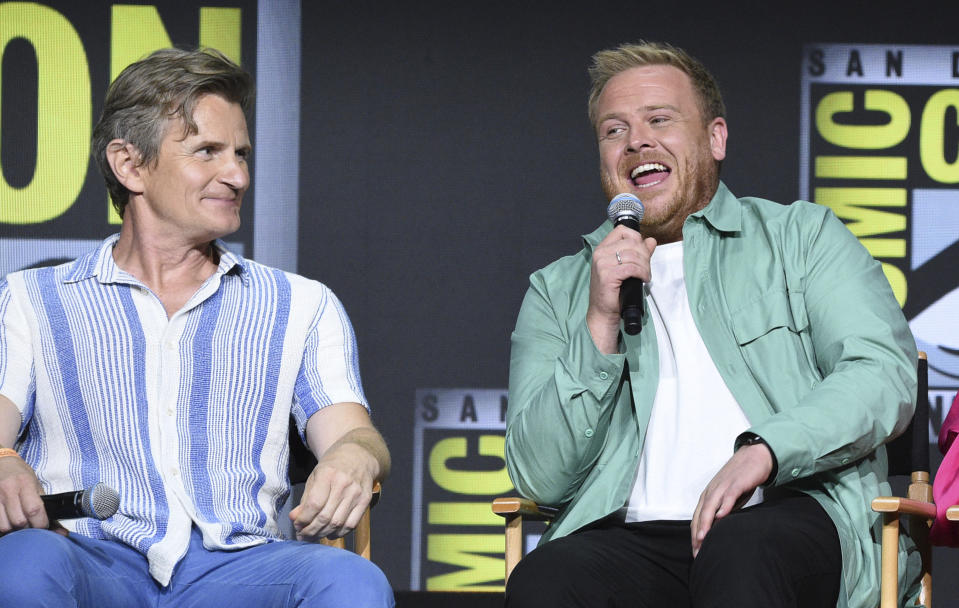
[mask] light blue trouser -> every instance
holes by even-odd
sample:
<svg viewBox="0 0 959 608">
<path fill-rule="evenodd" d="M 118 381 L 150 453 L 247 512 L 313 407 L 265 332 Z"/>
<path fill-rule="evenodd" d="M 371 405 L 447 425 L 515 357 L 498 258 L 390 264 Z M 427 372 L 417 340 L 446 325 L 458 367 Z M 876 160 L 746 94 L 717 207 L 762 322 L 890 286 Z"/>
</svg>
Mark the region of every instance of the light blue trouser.
<svg viewBox="0 0 959 608">
<path fill-rule="evenodd" d="M 291 541 L 275 542 L 235 551 L 210 551 L 203 548 L 201 534 L 194 528 L 187 553 L 176 567 L 170 585 L 164 588 L 151 578 L 145 556 L 120 542 L 91 539 L 75 533 L 65 537 L 47 530 L 27 529 L 0 536 L 0 607 L 179 608 L 224 606 L 229 608 L 316 607 L 390 608 L 394 606 L 393 594 L 385 575 L 372 563 L 350 552 L 311 543 Z"/>
</svg>

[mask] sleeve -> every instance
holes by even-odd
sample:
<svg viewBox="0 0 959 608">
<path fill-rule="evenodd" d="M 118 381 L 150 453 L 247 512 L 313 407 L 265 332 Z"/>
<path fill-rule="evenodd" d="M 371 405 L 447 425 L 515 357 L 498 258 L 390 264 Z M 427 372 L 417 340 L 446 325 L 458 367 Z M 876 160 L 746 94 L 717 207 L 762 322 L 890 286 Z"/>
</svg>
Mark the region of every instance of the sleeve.
<svg viewBox="0 0 959 608">
<path fill-rule="evenodd" d="M 352 402 L 361 404 L 369 411 L 369 405 L 362 388 L 355 335 L 349 318 L 342 304 L 327 287 L 320 285 L 321 291 L 319 301 L 305 341 L 302 361 L 295 384 L 292 411 L 302 438 L 308 418 L 321 409 L 337 403 Z"/>
<path fill-rule="evenodd" d="M 531 277 L 531 285 L 523 301 L 512 340 L 505 452 L 508 469 L 514 485 L 521 494 L 543 504 L 560 505 L 570 500 L 595 463 L 605 441 L 625 366 L 625 355 L 606 355 L 597 351 L 584 318 L 567 317 L 571 297 L 565 293 L 551 303 L 541 272 Z"/>
<path fill-rule="evenodd" d="M 22 433 L 32 414 L 36 390 L 29 326 L 21 308 L 16 301 L 8 279 L 1 279 L 0 284 L 0 394 L 7 398 L 21 411 L 21 425 L 17 432 L 18 437 Z"/>
<path fill-rule="evenodd" d="M 803 338 L 803 344 L 812 354 L 821 379 L 792 407 L 778 412 L 750 429 L 769 444 L 779 464 L 776 485 L 847 465 L 870 456 L 876 448 L 902 432 L 908 424 L 915 407 L 917 352 L 913 337 L 880 265 L 830 211 L 822 213 L 820 226 L 793 218 L 793 229 L 805 234 L 804 251 L 791 252 L 805 260 L 804 277 L 789 289 L 800 292 L 808 320 L 808 335 Z"/>
</svg>

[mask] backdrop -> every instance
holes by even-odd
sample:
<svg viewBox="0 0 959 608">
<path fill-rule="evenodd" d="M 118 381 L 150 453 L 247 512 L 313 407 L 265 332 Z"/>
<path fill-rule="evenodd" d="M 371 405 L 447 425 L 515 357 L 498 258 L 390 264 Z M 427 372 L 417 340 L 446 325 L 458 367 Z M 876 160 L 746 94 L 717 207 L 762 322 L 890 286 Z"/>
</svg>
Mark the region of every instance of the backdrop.
<svg viewBox="0 0 959 608">
<path fill-rule="evenodd" d="M 781 8 L 765 3 L 525 3 L 224 1 L 120 4 L 58 0 L 41 3 L 0 2 L 0 273 L 74 257 L 117 229 L 102 182 L 89 158 L 89 134 L 109 82 L 128 62 L 168 44 L 216 46 L 241 63 L 258 79 L 257 109 L 250 120 L 254 141 L 254 189 L 244 205 L 244 228 L 227 240 L 244 255 L 323 281 L 341 297 L 356 328 L 365 390 L 394 457 L 394 470 L 374 515 L 374 556 L 397 589 L 489 590 L 502 588 L 502 524 L 488 513 L 489 498 L 512 491 L 501 456 L 510 333 L 531 272 L 580 247 L 580 236 L 602 222 L 606 203 L 599 187 L 595 141 L 585 117 L 586 67 L 595 50 L 643 38 L 682 45 L 712 68 L 726 96 L 730 137 L 722 177 L 733 192 L 787 202 L 803 197 L 830 205 L 880 261 L 930 363 L 933 404 L 931 443 L 959 383 L 959 58 L 953 3 L 920 4 L 813 2 Z"/>
</svg>

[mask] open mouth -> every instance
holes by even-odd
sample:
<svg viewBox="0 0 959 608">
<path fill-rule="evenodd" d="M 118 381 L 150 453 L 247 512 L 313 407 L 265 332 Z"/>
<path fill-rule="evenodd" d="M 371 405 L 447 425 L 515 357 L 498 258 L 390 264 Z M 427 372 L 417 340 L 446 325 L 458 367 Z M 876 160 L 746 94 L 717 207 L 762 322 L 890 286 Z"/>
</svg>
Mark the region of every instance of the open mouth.
<svg viewBox="0 0 959 608">
<path fill-rule="evenodd" d="M 637 188 L 645 188 L 653 186 L 661 182 L 666 179 L 671 171 L 668 167 L 660 163 L 654 162 L 648 162 L 635 167 L 630 173 L 630 179 Z"/>
</svg>

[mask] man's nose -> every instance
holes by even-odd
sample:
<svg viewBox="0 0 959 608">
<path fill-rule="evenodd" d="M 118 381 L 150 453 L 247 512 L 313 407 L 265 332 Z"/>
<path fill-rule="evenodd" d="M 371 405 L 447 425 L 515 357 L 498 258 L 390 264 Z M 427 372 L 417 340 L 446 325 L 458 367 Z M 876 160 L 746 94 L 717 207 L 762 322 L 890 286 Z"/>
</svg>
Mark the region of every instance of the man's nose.
<svg viewBox="0 0 959 608">
<path fill-rule="evenodd" d="M 627 141 L 626 151 L 630 153 L 638 152 L 645 147 L 653 147 L 655 144 L 655 140 L 652 136 L 650 129 L 643 125 L 635 125 L 630 127 L 629 134 Z"/>
<path fill-rule="evenodd" d="M 227 184 L 237 190 L 245 190 L 249 185 L 250 180 L 249 173 L 249 169 L 246 160 L 234 154 L 229 160 L 227 160 L 221 170 L 220 179 L 223 183 Z"/>
</svg>

